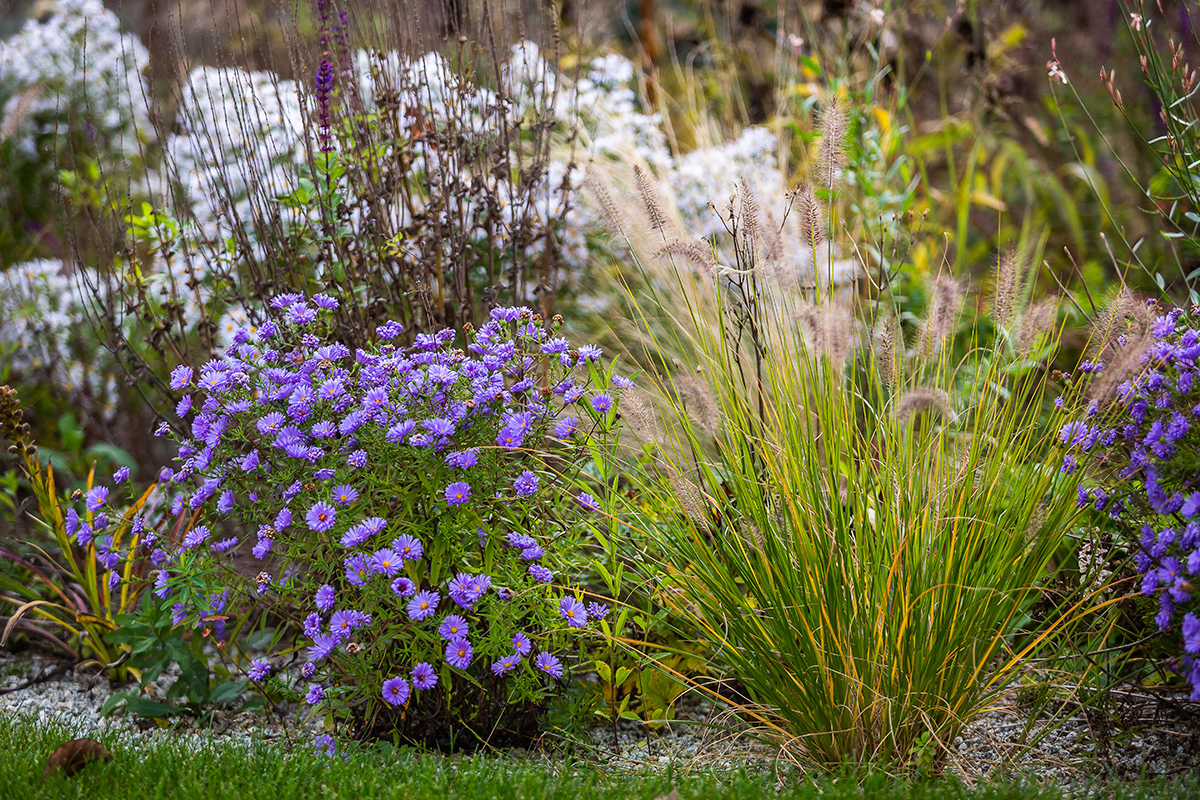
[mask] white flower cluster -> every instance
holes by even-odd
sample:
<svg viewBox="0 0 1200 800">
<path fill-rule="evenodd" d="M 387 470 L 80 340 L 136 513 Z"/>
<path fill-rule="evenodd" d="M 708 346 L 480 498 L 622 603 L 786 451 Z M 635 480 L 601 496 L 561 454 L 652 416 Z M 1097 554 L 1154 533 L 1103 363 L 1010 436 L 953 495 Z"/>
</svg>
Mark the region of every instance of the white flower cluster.
<svg viewBox="0 0 1200 800">
<path fill-rule="evenodd" d="M 56 0 L 52 14 L 43 22 L 31 18 L 15 36 L 0 43 L 0 139 L 13 139 L 28 158 L 38 158 L 37 141 L 43 134 L 65 135 L 70 125 L 78 126 L 75 132 L 103 139 L 106 146 L 119 154 L 137 154 L 140 134 L 149 130 L 147 95 L 142 76 L 150 58 L 146 49 L 133 35 L 121 34 L 116 16 L 106 10 L 100 0 Z"/>
<path fill-rule="evenodd" d="M 84 318 L 85 286 L 97 287 L 96 275 L 66 275 L 61 260 L 38 260 L 21 264 L 0 273 L 0 356 L 10 368 L 26 377 L 35 377 L 65 393 L 66 397 L 81 405 L 91 404 L 91 409 L 108 422 L 115 412 L 117 397 L 115 371 L 108 359 L 97 359 L 97 345 L 86 342 L 81 330 Z"/>
</svg>

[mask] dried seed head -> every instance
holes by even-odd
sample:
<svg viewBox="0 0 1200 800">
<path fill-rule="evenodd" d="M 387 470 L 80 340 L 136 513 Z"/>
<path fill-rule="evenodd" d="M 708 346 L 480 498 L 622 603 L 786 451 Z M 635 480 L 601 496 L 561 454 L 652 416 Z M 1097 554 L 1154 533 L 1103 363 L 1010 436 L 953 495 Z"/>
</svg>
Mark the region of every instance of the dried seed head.
<svg viewBox="0 0 1200 800">
<path fill-rule="evenodd" d="M 1093 326 L 1089 348 L 1089 360 L 1107 362 L 1113 357 L 1115 351 L 1121 349 L 1119 339 L 1124 335 L 1130 342 L 1149 332 L 1153 323 L 1153 314 L 1146 301 L 1130 292 L 1127 287 L 1122 287 L 1109 305 L 1103 317 Z"/>
<path fill-rule="evenodd" d="M 1023 356 L 1029 356 L 1037 344 L 1041 335 L 1051 332 L 1054 328 L 1057 317 L 1058 302 L 1057 298 L 1047 297 L 1028 307 L 1022 314 L 1018 324 L 1016 343 L 1017 352 Z"/>
<path fill-rule="evenodd" d="M 658 194 L 656 186 L 640 165 L 634 165 L 635 180 L 646 217 L 652 231 L 661 231 L 665 229 L 667 221 L 663 213 L 663 207 Z"/>
<path fill-rule="evenodd" d="M 671 464 L 660 461 L 660 465 L 667 475 L 676 496 L 686 515 L 695 522 L 705 522 L 708 518 L 706 513 L 707 505 L 704 494 L 696 483 L 689 478 L 683 475 Z"/>
<path fill-rule="evenodd" d="M 1014 248 L 1000 255 L 995 281 L 995 286 L 992 307 L 992 315 L 998 325 L 1007 328 L 1014 319 L 1016 302 L 1021 293 L 1025 267 Z"/>
<path fill-rule="evenodd" d="M 955 416 L 950 404 L 948 395 L 943 390 L 921 387 L 910 391 L 901 397 L 896 403 L 894 413 L 897 420 L 905 421 L 918 415 L 934 411 L 938 412 L 946 422 L 953 421 Z"/>
<path fill-rule="evenodd" d="M 958 281 L 949 275 L 943 275 L 936 279 L 932 288 L 932 296 L 928 315 L 922 328 L 917 347 L 918 356 L 925 359 L 932 359 L 938 354 L 945 343 L 955 332 L 963 302 L 962 289 Z"/>
<path fill-rule="evenodd" d="M 662 443 L 662 436 L 657 415 L 652 401 L 645 391 L 637 389 L 627 391 L 622 395 L 620 406 L 621 414 L 631 432 L 642 442 Z"/>
<path fill-rule="evenodd" d="M 743 179 L 740 183 L 739 189 L 741 220 L 741 230 L 744 245 L 749 251 L 753 251 L 762 239 L 760 225 L 758 204 L 753 191 L 748 182 Z"/>
<path fill-rule="evenodd" d="M 711 435 L 715 435 L 718 428 L 718 408 L 707 381 L 694 376 L 690 376 L 680 379 L 676 384 L 676 389 L 680 401 L 689 417 L 700 426 L 700 428 Z"/>
<path fill-rule="evenodd" d="M 873 337 L 874 352 L 877 370 L 882 384 L 890 386 L 898 382 L 900 367 L 899 356 L 903 351 L 902 333 L 898 319 L 891 315 L 881 320 Z"/>
<path fill-rule="evenodd" d="M 846 162 L 844 145 L 848 127 L 848 118 L 845 106 L 839 98 L 835 98 L 820 115 L 819 128 L 820 136 L 815 173 L 816 182 L 823 188 L 832 189 L 836 186 L 840 173 Z"/>
<path fill-rule="evenodd" d="M 698 272 L 708 279 L 712 279 L 717 274 L 717 262 L 711 247 L 706 247 L 694 242 L 674 241 L 654 252 L 655 257 L 680 256 L 697 268 Z"/>
<path fill-rule="evenodd" d="M 793 195 L 793 199 L 800 238 L 803 245 L 814 252 L 824 239 L 824 228 L 820 203 L 813 190 L 811 185 L 805 184 L 797 189 Z"/>
<path fill-rule="evenodd" d="M 857 342 L 857 321 L 849 308 L 837 303 L 829 303 L 821 305 L 802 304 L 794 315 L 809 350 L 826 356 L 839 368 L 845 364 L 856 348 Z"/>
<path fill-rule="evenodd" d="M 586 171 L 585 185 L 590 189 L 598 204 L 601 215 L 612 232 L 619 236 L 625 236 L 625 228 L 622 215 L 607 182 L 598 170 L 589 164 Z"/>
</svg>

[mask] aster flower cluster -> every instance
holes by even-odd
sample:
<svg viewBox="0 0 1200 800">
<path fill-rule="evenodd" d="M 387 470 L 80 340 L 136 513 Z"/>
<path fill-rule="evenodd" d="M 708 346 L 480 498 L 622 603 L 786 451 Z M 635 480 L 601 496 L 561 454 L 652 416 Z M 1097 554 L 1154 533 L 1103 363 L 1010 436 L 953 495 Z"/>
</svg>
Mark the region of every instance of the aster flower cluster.
<svg viewBox="0 0 1200 800">
<path fill-rule="evenodd" d="M 1090 504 L 1137 533 L 1135 558 L 1143 595 L 1158 598 L 1159 610 L 1154 619 L 1160 631 L 1181 641 L 1184 669 L 1193 688 L 1192 700 L 1200 700 L 1200 603 L 1191 582 L 1200 570 L 1200 474 L 1197 470 L 1197 455 L 1200 451 L 1200 387 L 1195 384 L 1200 361 L 1200 332 L 1182 309 L 1174 309 L 1156 319 L 1144 343 L 1140 372 L 1116 386 L 1116 401 L 1103 410 L 1099 401 L 1092 401 L 1083 419 L 1065 425 L 1059 435 L 1064 442 L 1076 445 L 1107 480 L 1079 489 L 1078 504 Z M 1101 360 L 1083 364 L 1082 371 L 1097 377 L 1108 368 Z M 1076 468 L 1075 460 L 1067 460 L 1062 467 L 1065 472 Z M 1137 345 L 1122 338 L 1120 345 L 1129 349 Z"/>
<path fill-rule="evenodd" d="M 302 622 L 306 658 L 295 677 L 274 672 L 270 659 L 251 666 L 251 679 L 292 681 L 307 704 L 344 712 L 351 721 L 386 719 L 409 730 L 444 712 L 446 695 L 464 707 L 484 697 L 505 697 L 517 704 L 539 701 L 567 673 L 563 649 L 608 609 L 584 602 L 562 585 L 562 569 L 596 501 L 568 491 L 591 437 L 607 436 L 624 381 L 609 389 L 596 346 L 573 347 L 556 333 L 561 320 L 546 322 L 526 308 L 497 308 L 477 331 L 465 331 L 466 349 L 455 349 L 455 331 L 419 335 L 408 349 L 391 344 L 401 330 L 391 322 L 377 328 L 377 345 L 355 351 L 324 339 L 336 298 L 288 294 L 270 301 L 277 318 L 239 337 L 222 358 L 172 370 L 170 388 L 183 394 L 190 429 L 179 440 L 177 465 L 162 472 L 174 514 L 198 513 L 199 523 L 162 559 L 155 592 L 199 623 L 212 616 L 212 601 L 197 607 L 196 598 L 220 597 L 224 617 L 263 605 Z M 251 584 L 227 567 L 236 552 L 250 552 L 263 566 Z M 197 576 L 224 575 L 208 592 L 196 591 Z"/>
</svg>

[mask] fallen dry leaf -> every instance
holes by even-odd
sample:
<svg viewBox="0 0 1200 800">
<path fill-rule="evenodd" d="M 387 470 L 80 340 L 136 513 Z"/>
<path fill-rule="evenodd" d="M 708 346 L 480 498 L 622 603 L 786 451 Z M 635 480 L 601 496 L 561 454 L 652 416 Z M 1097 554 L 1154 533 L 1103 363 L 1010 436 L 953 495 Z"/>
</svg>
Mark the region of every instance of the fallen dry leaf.
<svg viewBox="0 0 1200 800">
<path fill-rule="evenodd" d="M 72 776 L 88 764 L 97 760 L 111 761 L 114 757 L 101 743 L 89 738 L 81 738 L 66 742 L 58 747 L 49 757 L 43 774 L 43 780 L 47 780 L 60 771 L 64 777 Z"/>
</svg>

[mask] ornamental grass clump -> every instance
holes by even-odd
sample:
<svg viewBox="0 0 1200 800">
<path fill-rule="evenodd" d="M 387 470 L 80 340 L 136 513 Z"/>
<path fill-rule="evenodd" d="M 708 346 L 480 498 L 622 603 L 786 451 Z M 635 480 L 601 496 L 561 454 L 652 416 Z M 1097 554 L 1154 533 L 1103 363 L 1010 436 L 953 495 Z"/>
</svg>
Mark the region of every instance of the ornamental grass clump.
<svg viewBox="0 0 1200 800">
<path fill-rule="evenodd" d="M 537 714 L 570 668 L 570 644 L 597 614 L 564 582 L 588 508 L 567 489 L 592 437 L 603 437 L 615 418 L 615 404 L 595 346 L 574 347 L 555 333 L 562 320 L 546 321 L 524 308 L 497 308 L 478 330 L 465 329 L 466 350 L 456 349 L 454 330 L 419 335 L 409 349 L 391 345 L 401 326 L 391 322 L 378 327 L 374 345 L 356 351 L 328 338 L 335 298 L 292 294 L 271 301 L 278 318 L 239 334 L 225 356 L 194 369 L 180 365 L 171 375 L 191 434 L 179 440 L 178 466 L 162 476 L 173 488 L 173 510 L 196 515 L 197 525 L 167 554 L 155 588 L 181 621 L 211 617 L 209 597 L 220 597 L 224 616 L 241 617 L 265 611 L 290 627 L 274 651 L 251 663 L 248 675 L 268 692 L 295 698 L 358 736 L 392 736 L 439 746 L 518 741 L 534 733 Z M 257 559 L 248 566 L 234 554 Z"/>
<path fill-rule="evenodd" d="M 1200 603 L 1191 581 L 1200 570 L 1200 426 L 1196 422 L 1200 407 L 1195 379 L 1200 350 L 1200 331 L 1196 324 L 1196 308 L 1190 314 L 1179 308 L 1157 316 L 1151 307 L 1123 291 L 1110 307 L 1101 348 L 1080 367 L 1093 398 L 1085 414 L 1062 429 L 1062 437 L 1079 445 L 1097 476 L 1093 485 L 1079 488 L 1078 502 L 1107 512 L 1128 535 L 1143 596 L 1157 597 L 1159 608 L 1153 620 L 1159 631 L 1174 642 L 1169 668 L 1185 675 L 1192 688 L 1191 700 L 1200 700 Z"/>
<path fill-rule="evenodd" d="M 653 302 L 628 292 L 630 347 L 641 347 L 655 419 L 629 427 L 642 433 L 633 471 L 642 503 L 665 511 L 650 519 L 631 510 L 664 553 L 657 585 L 679 622 L 713 644 L 712 672 L 722 671 L 745 691 L 725 699 L 807 765 L 833 769 L 844 762 L 905 764 L 929 760 L 940 769 L 952 738 L 1008 687 L 1023 659 L 1052 640 L 1074 611 L 1030 614 L 1055 572 L 1053 558 L 1073 523 L 1078 472 L 1060 470 L 1064 446 L 1055 437 L 1068 414 L 1047 399 L 1049 368 L 1058 337 L 1043 324 L 1046 315 L 1018 303 L 1011 279 L 999 282 L 1004 320 L 991 341 L 959 322 L 964 293 L 961 279 L 946 274 L 933 280 L 923 321 L 901 328 L 914 317 L 885 284 L 840 286 L 828 206 L 804 187 L 791 197 L 812 207 L 795 233 L 749 191 L 734 195 L 726 211 L 712 210 L 725 236 L 674 244 L 660 232 L 630 231 L 630 248 Z M 638 257 L 656 237 L 665 240 L 651 262 Z M 844 275 L 856 283 L 872 271 L 861 265 Z M 810 258 L 799 262 L 779 254 L 807 249 Z"/>
</svg>

